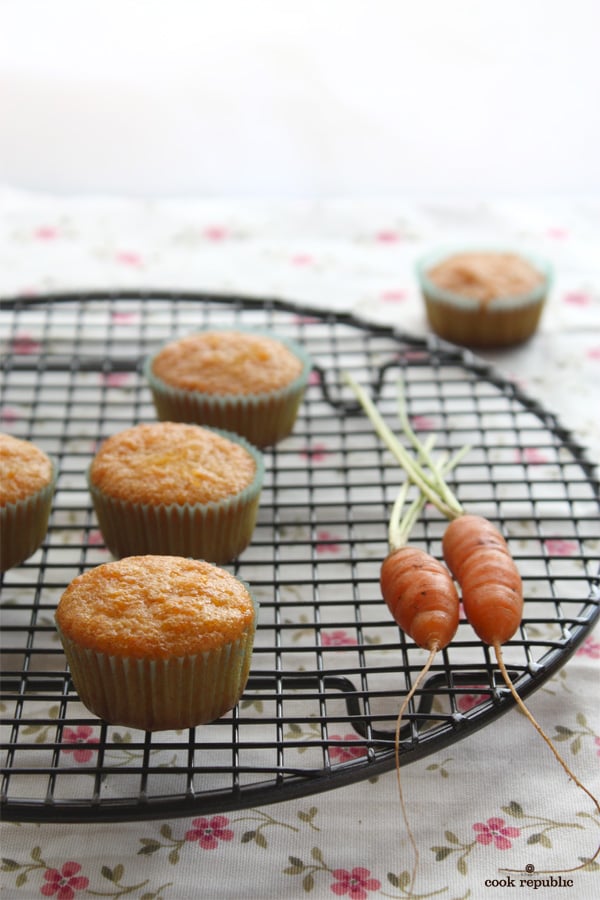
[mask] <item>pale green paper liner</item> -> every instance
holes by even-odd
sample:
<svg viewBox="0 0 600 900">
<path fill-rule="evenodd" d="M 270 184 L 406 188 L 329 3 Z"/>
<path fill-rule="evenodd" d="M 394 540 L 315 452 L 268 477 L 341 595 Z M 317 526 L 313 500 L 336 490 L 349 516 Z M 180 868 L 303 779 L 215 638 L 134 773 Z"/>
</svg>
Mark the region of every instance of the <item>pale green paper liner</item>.
<svg viewBox="0 0 600 900">
<path fill-rule="evenodd" d="M 32 555 L 42 544 L 47 533 L 49 520 L 58 472 L 54 461 L 50 459 L 52 467 L 51 481 L 28 498 L 3 505 L 0 509 L 0 571 L 3 572 L 22 563 Z"/>
<path fill-rule="evenodd" d="M 74 686 L 81 701 L 91 712 L 110 724 L 152 731 L 185 729 L 214 721 L 233 708 L 242 696 L 249 675 L 256 625 L 257 605 L 254 599 L 255 617 L 253 625 L 236 640 L 221 647 L 193 655 L 154 660 L 112 655 L 80 647 L 57 628 L 69 666 Z"/>
<path fill-rule="evenodd" d="M 252 456 L 257 467 L 253 481 L 243 490 L 220 501 L 203 504 L 143 504 L 113 498 L 93 485 L 88 474 L 88 483 L 98 523 L 107 547 L 115 557 L 146 555 L 167 555 L 196 558 L 217 564 L 224 564 L 236 558 L 250 543 L 256 522 L 264 473 L 264 464 L 261 453 L 237 435 L 220 432 L 223 436 L 245 448 Z"/>
<path fill-rule="evenodd" d="M 303 347 L 287 339 L 264 333 L 280 342 L 302 361 L 302 372 L 288 385 L 269 392 L 243 395 L 239 394 L 217 395 L 173 387 L 156 376 L 152 370 L 155 354 L 146 361 L 145 374 L 151 390 L 158 417 L 163 421 L 177 421 L 211 426 L 233 432 L 243 436 L 254 445 L 261 448 L 275 444 L 290 434 L 293 429 L 304 394 L 312 366 L 310 358 Z"/>
<path fill-rule="evenodd" d="M 553 268 L 545 261 L 520 250 L 504 248 L 469 247 L 465 248 L 439 250 L 426 256 L 417 263 L 417 274 L 429 323 L 436 334 L 446 340 L 463 346 L 485 348 L 506 347 L 521 344 L 530 338 L 537 329 L 553 279 Z M 512 252 L 529 262 L 543 277 L 542 282 L 526 295 L 498 297 L 486 303 L 439 288 L 428 278 L 428 271 L 432 266 L 455 253 L 467 250 L 489 250 L 503 252 Z"/>
</svg>

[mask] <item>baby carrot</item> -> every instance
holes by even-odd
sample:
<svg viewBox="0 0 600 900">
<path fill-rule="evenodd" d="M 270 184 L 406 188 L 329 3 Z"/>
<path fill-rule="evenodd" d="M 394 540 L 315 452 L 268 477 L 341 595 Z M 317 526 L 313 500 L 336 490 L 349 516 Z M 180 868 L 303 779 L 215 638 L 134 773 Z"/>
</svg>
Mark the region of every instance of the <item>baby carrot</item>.
<svg viewBox="0 0 600 900">
<path fill-rule="evenodd" d="M 493 647 L 501 674 L 517 705 L 540 735 L 567 774 L 592 800 L 600 814 L 600 802 L 572 771 L 520 697 L 508 673 L 503 658 L 502 645 L 514 635 L 521 623 L 523 606 L 523 594 L 521 578 L 503 536 L 486 518 L 465 514 L 453 520 L 446 529 L 442 543 L 444 559 L 460 586 L 466 617 L 481 640 Z M 575 871 L 591 863 L 600 853 L 600 844 L 592 857 L 580 865 L 569 869 L 549 870 L 541 874 Z M 504 869 L 502 871 L 519 872 L 522 870 Z"/>
<path fill-rule="evenodd" d="M 463 514 L 450 522 L 445 531 L 442 543 L 443 555 L 448 567 L 461 587 L 463 605 L 467 618 L 479 637 L 487 644 L 504 643 L 514 635 L 521 623 L 523 608 L 523 590 L 521 577 L 503 536 L 488 519 L 474 515 Z"/>
<path fill-rule="evenodd" d="M 404 698 L 398 713 L 394 738 L 395 764 L 399 797 L 408 836 L 414 852 L 414 862 L 410 885 L 414 884 L 419 858 L 419 851 L 410 825 L 402 788 L 400 773 L 400 731 L 402 719 L 411 700 L 427 675 L 437 653 L 450 643 L 457 629 L 459 621 L 459 597 L 453 582 L 444 566 L 424 551 L 417 548 L 402 547 L 389 553 L 382 564 L 380 580 L 383 597 L 398 625 L 421 647 L 429 651 L 429 655 L 413 685 Z"/>
<path fill-rule="evenodd" d="M 403 700 L 397 717 L 394 742 L 396 771 L 399 797 L 405 825 L 414 853 L 414 864 L 410 884 L 412 888 L 418 866 L 419 852 L 410 824 L 404 799 L 400 774 L 400 725 L 409 703 L 426 676 L 437 653 L 448 645 L 455 635 L 459 622 L 459 597 L 453 580 L 444 564 L 422 549 L 406 545 L 410 530 L 423 505 L 419 497 L 401 519 L 409 483 L 405 483 L 398 496 L 391 513 L 388 532 L 389 551 L 380 568 L 380 586 L 383 598 L 397 624 L 421 648 L 429 651 L 429 655 L 413 685 Z"/>
<path fill-rule="evenodd" d="M 381 417 L 369 397 L 352 379 L 348 378 L 349 383 L 376 430 L 421 492 L 422 500 L 428 499 L 451 521 L 445 532 L 442 544 L 445 561 L 461 589 L 466 617 L 480 639 L 493 648 L 501 674 L 516 704 L 540 735 L 566 773 L 591 799 L 600 814 L 600 802 L 572 771 L 526 706 L 515 687 L 504 663 L 502 645 L 514 635 L 521 623 L 523 608 L 523 590 L 521 578 L 504 537 L 490 521 L 482 517 L 466 514 L 444 479 L 440 468 L 433 464 L 427 445 L 422 445 L 410 426 L 401 395 L 399 412 L 404 434 L 433 473 L 428 477 L 421 463 L 413 460 Z M 536 871 L 538 875 L 575 871 L 591 864 L 600 855 L 600 844 L 592 857 L 570 869 Z M 522 872 L 517 869 L 502 869 L 508 872 Z"/>
</svg>

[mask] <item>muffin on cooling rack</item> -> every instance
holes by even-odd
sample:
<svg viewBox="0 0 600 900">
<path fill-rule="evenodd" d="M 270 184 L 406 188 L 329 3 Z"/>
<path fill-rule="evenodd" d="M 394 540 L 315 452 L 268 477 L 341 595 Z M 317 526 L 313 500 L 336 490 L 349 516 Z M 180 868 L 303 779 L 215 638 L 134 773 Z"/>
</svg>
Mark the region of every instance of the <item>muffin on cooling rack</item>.
<svg viewBox="0 0 600 900">
<path fill-rule="evenodd" d="M 492 348 L 516 345 L 529 339 L 537 328 L 551 283 L 551 272 L 548 264 L 520 253 L 486 249 L 455 252 L 437 252 L 418 262 L 417 272 L 430 325 L 439 336 L 453 343 L 474 348 Z"/>
<path fill-rule="evenodd" d="M 0 571 L 3 572 L 23 562 L 37 550 L 46 536 L 57 475 L 55 464 L 43 451 L 31 442 L 5 434 L 0 434 Z"/>
<path fill-rule="evenodd" d="M 109 723 L 152 731 L 187 728 L 216 720 L 237 703 L 247 683 L 256 626 L 257 606 L 247 586 L 228 572 L 207 562 L 170 556 L 131 557 L 101 565 L 75 578 L 63 593 L 55 613 L 56 623 L 78 697 L 87 708 Z"/>
<path fill-rule="evenodd" d="M 99 526 L 109 550 L 117 557 L 151 554 L 191 557 L 217 563 L 229 562 L 242 552 L 251 540 L 256 520 L 264 472 L 263 455 L 240 436 L 185 423 L 158 422 L 133 426 L 103 441 L 88 470 L 88 483 Z"/>
<path fill-rule="evenodd" d="M 269 334 L 230 329 L 206 331 L 189 335 L 166 345 L 147 361 L 145 370 L 158 416 L 162 420 L 182 421 L 214 426 L 243 435 L 253 444 L 262 448 L 276 443 L 289 435 L 294 426 L 307 383 L 311 367 L 309 357 L 301 346 Z"/>
</svg>

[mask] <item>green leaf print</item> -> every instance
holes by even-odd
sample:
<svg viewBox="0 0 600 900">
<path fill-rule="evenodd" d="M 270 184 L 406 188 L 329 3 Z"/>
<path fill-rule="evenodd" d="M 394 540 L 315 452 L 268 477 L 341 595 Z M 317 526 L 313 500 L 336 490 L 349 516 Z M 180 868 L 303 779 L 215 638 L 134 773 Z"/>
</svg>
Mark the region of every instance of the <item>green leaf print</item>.
<svg viewBox="0 0 600 900">
<path fill-rule="evenodd" d="M 148 855 L 152 854 L 156 852 L 160 849 L 162 845 L 158 841 L 151 839 L 145 838 L 141 838 L 140 841 L 143 845 L 141 849 L 138 851 L 138 855 Z"/>
<path fill-rule="evenodd" d="M 313 890 L 314 886 L 314 879 L 313 875 L 309 873 L 305 877 L 302 883 L 304 891 L 308 893 Z"/>
<path fill-rule="evenodd" d="M 305 869 L 305 865 L 302 860 L 295 857 L 288 857 L 289 861 L 291 864 L 288 868 L 284 870 L 284 874 L 291 875 L 298 875 Z"/>
<path fill-rule="evenodd" d="M 522 807 L 515 801 L 511 801 L 507 806 L 503 806 L 502 809 L 503 812 L 516 818 L 523 818 L 524 814 Z"/>
</svg>

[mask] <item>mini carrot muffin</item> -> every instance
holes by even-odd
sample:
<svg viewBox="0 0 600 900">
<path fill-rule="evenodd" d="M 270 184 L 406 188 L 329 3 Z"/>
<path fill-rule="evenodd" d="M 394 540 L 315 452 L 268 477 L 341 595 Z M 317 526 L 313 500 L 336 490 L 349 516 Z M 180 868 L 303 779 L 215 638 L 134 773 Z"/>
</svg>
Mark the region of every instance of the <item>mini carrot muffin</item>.
<svg viewBox="0 0 600 900">
<path fill-rule="evenodd" d="M 31 442 L 0 433 L 0 572 L 18 565 L 32 555 L 42 543 L 46 535 L 57 475 L 56 467 L 47 455 Z"/>
<path fill-rule="evenodd" d="M 88 482 L 99 525 L 107 546 L 115 557 L 147 554 L 170 555 L 199 558 L 216 563 L 228 562 L 240 554 L 250 541 L 255 526 L 264 472 L 262 454 L 239 436 L 184 423 L 159 422 L 134 426 L 108 438 L 101 446 L 88 469 Z"/>
<path fill-rule="evenodd" d="M 528 339 L 537 328 L 550 285 L 551 276 L 548 265 L 513 252 L 474 250 L 445 255 L 434 255 L 420 262 L 417 269 L 429 322 L 434 331 L 443 338 L 457 344 L 472 347 L 489 348 L 516 345 Z"/>
<path fill-rule="evenodd" d="M 146 374 L 159 418 L 163 420 L 183 421 L 219 427 L 242 435 L 257 447 L 265 447 L 281 440 L 292 431 L 307 383 L 311 365 L 308 356 L 300 345 L 265 334 L 235 330 L 212 330 L 190 335 L 169 343 L 147 361 Z"/>
<path fill-rule="evenodd" d="M 237 703 L 247 683 L 256 626 L 257 606 L 247 586 L 228 572 L 207 562 L 171 556 L 138 556 L 103 564 L 75 578 L 63 593 L 54 616 L 75 687 L 83 704 L 106 722 L 152 731 L 186 728 L 216 720 Z"/>
</svg>

